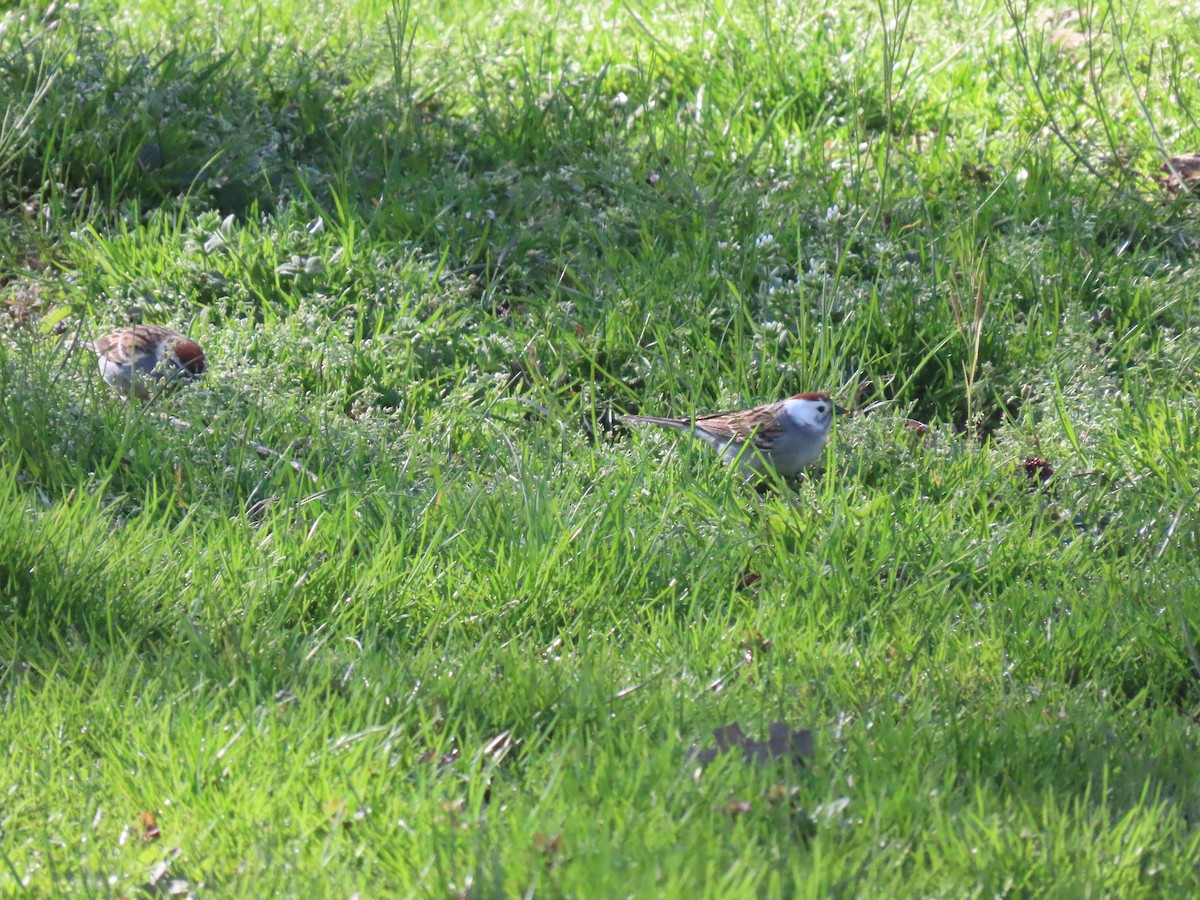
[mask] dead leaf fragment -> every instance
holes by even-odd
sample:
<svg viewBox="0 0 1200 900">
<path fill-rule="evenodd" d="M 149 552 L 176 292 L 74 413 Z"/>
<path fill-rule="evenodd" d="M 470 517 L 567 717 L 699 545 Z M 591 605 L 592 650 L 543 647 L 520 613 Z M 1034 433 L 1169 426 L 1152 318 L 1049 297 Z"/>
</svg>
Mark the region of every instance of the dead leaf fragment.
<svg viewBox="0 0 1200 900">
<path fill-rule="evenodd" d="M 561 834 L 547 834 L 543 832 L 536 832 L 533 837 L 533 845 L 535 849 L 544 859 L 544 865 L 547 871 L 551 870 L 557 865 L 570 859 L 563 856 L 564 844 Z"/>
<path fill-rule="evenodd" d="M 161 832 L 157 822 L 156 817 L 152 811 L 144 810 L 137 815 L 142 827 L 141 838 L 142 842 L 147 842 L 158 840 L 161 836 Z"/>
<path fill-rule="evenodd" d="M 978 165 L 964 160 L 960 167 L 960 174 L 965 182 L 979 186 L 987 186 L 991 184 L 993 180 L 993 176 L 991 167 L 985 163 Z"/>
<path fill-rule="evenodd" d="M 1156 179 L 1160 186 L 1173 196 L 1182 193 L 1194 192 L 1200 184 L 1200 153 L 1191 153 L 1180 156 L 1171 157 L 1161 166 L 1159 171 L 1164 173 Z"/>
<path fill-rule="evenodd" d="M 752 809 L 751 803 L 747 801 L 733 799 L 723 806 L 718 806 L 718 810 L 734 818 L 750 813 Z"/>
<path fill-rule="evenodd" d="M 1050 463 L 1038 457 L 1031 457 L 1024 458 L 1021 464 L 1026 477 L 1031 480 L 1036 480 L 1043 484 L 1049 480 L 1054 474 L 1054 470 Z"/>
<path fill-rule="evenodd" d="M 751 569 L 749 562 L 739 575 L 736 584 L 736 589 L 741 590 L 747 589 L 761 582 L 762 578 L 761 574 Z"/>
<path fill-rule="evenodd" d="M 533 837 L 533 841 L 536 848 L 541 852 L 557 852 L 562 847 L 562 839 L 560 834 L 549 835 L 543 832 L 536 832 Z"/>
</svg>

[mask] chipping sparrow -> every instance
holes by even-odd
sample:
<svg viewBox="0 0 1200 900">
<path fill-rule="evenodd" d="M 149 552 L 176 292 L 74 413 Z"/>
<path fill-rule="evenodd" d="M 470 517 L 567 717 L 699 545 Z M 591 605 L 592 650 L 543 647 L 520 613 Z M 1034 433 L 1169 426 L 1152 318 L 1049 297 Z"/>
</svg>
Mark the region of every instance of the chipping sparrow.
<svg viewBox="0 0 1200 900">
<path fill-rule="evenodd" d="M 730 411 L 698 416 L 693 419 L 632 415 L 623 416 L 624 421 L 649 423 L 687 431 L 721 451 L 726 463 L 739 463 L 742 469 L 754 474 L 763 474 L 765 463 L 781 476 L 792 476 L 818 459 L 828 438 L 835 413 L 844 414 L 848 411 L 836 405 L 827 394 L 810 392 L 799 394 L 775 403 L 738 411 Z"/>
<path fill-rule="evenodd" d="M 148 399 L 153 389 L 168 390 L 202 375 L 207 367 L 204 352 L 194 341 L 167 327 L 156 325 L 138 325 L 117 330 L 82 345 L 98 354 L 100 373 L 108 384 L 127 397 L 132 394 L 142 399 Z"/>
</svg>

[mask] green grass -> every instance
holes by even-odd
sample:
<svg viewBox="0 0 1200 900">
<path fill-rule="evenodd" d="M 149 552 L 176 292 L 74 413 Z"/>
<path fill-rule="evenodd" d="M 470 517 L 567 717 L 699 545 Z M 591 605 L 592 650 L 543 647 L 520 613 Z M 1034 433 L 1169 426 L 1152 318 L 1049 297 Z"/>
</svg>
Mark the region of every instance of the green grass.
<svg viewBox="0 0 1200 900">
<path fill-rule="evenodd" d="M 1200 149 L 1199 19 L 1166 0 L 1045 11 L 992 0 L 956 9 L 938 2 L 600 3 L 267 5 L 121 0 L 44 9 L 9 3 L 0 28 L 0 586 L 0 892 L 7 896 L 656 897 L 1184 897 L 1200 891 L 1199 657 L 1200 329 L 1197 206 L 1153 181 L 1164 158 Z M 764 402 L 816 388 L 855 408 L 808 479 L 761 495 L 678 436 L 620 426 L 620 412 L 681 413 Z M 211 361 L 205 381 L 145 406 L 120 402 L 71 339 L 135 320 L 175 325 L 201 341 Z M 735 752 L 702 766 L 689 753 L 731 721 L 757 739 L 777 720 L 815 733 L 812 759 L 750 764 Z"/>
</svg>

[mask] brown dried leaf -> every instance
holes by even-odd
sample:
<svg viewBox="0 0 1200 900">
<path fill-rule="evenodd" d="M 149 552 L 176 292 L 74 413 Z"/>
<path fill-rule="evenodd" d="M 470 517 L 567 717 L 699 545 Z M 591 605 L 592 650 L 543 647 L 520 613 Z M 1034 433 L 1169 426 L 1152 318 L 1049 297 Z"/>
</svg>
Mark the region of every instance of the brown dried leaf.
<svg viewBox="0 0 1200 900">
<path fill-rule="evenodd" d="M 749 562 L 739 575 L 736 584 L 737 590 L 744 590 L 752 586 L 761 582 L 762 578 L 761 574 L 755 571 L 751 570 Z"/>
<path fill-rule="evenodd" d="M 1053 476 L 1054 472 L 1053 468 L 1050 463 L 1038 457 L 1030 457 L 1024 459 L 1021 464 L 1026 477 L 1031 480 L 1035 479 L 1041 483 L 1045 483 Z"/>
<path fill-rule="evenodd" d="M 960 174 L 966 183 L 981 186 L 986 186 L 991 184 L 993 180 L 993 176 L 991 167 L 985 163 L 978 165 L 965 161 L 960 165 Z"/>
<path fill-rule="evenodd" d="M 569 857 L 564 856 L 564 843 L 560 834 L 549 835 L 539 831 L 533 835 L 533 844 L 536 851 L 544 858 L 543 863 L 546 870 L 550 871 L 560 864 L 569 861 Z"/>
<path fill-rule="evenodd" d="M 1200 185 L 1200 153 L 1191 153 L 1186 155 L 1171 157 L 1158 170 L 1164 174 L 1155 180 L 1171 195 L 1193 191 Z"/>
<path fill-rule="evenodd" d="M 141 838 L 142 842 L 150 842 L 161 838 L 161 831 L 159 827 L 155 816 L 153 812 L 147 810 L 143 810 L 137 815 L 142 827 Z"/>
</svg>

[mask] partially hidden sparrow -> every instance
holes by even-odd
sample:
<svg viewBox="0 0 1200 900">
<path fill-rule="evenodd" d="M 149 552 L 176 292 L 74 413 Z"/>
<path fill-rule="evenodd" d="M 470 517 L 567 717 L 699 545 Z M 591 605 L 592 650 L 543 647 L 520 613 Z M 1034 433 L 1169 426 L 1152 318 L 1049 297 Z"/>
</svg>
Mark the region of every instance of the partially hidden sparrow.
<svg viewBox="0 0 1200 900">
<path fill-rule="evenodd" d="M 689 432 L 719 450 L 727 464 L 737 464 L 749 474 L 762 475 L 768 466 L 781 476 L 791 476 L 815 462 L 820 456 L 830 433 L 835 414 L 847 414 L 846 410 L 836 405 L 827 394 L 808 391 L 774 403 L 743 410 L 720 412 L 688 418 L 667 418 L 654 416 L 630 415 L 622 417 L 626 422 L 654 424 Z"/>
<path fill-rule="evenodd" d="M 206 357 L 198 344 L 189 338 L 165 326 L 153 325 L 139 325 L 116 330 L 82 345 L 98 355 L 99 370 L 105 381 L 123 395 L 147 399 L 154 393 L 165 392 L 201 376 L 206 371 Z"/>
</svg>

